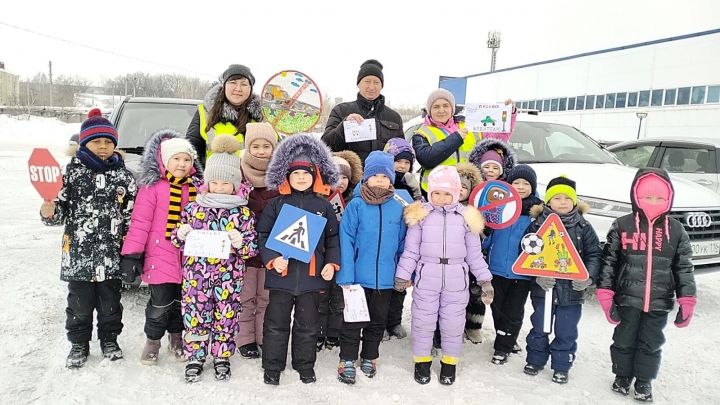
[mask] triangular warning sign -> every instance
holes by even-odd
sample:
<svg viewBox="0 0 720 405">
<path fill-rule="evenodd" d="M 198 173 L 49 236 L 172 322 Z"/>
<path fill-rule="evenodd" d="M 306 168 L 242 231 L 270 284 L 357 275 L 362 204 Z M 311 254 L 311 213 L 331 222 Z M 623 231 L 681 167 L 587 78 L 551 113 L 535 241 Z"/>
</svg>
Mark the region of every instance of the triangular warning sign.
<svg viewBox="0 0 720 405">
<path fill-rule="evenodd" d="M 328 200 L 332 206 L 335 213 L 338 221 L 340 221 L 345 209 L 346 204 L 342 196 L 338 191 L 334 191 L 328 198 Z"/>
<path fill-rule="evenodd" d="M 288 227 L 273 238 L 279 242 L 289 245 L 294 248 L 307 252 L 309 252 L 308 223 L 307 216 L 302 216 Z"/>
<path fill-rule="evenodd" d="M 521 241 L 522 252 L 512 267 L 512 271 L 519 275 L 549 277 L 562 279 L 579 280 L 584 280 L 588 278 L 588 272 L 568 234 L 566 229 L 559 216 L 554 213 L 550 215 L 535 234 L 526 234 Z"/>
</svg>

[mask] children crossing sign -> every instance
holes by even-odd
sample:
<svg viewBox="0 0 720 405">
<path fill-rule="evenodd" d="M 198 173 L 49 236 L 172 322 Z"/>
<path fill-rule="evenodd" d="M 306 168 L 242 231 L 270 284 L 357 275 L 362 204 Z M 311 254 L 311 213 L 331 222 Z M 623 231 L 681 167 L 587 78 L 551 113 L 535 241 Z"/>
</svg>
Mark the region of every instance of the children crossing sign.
<svg viewBox="0 0 720 405">
<path fill-rule="evenodd" d="M 287 204 L 284 204 L 279 214 L 266 243 L 266 247 L 280 253 L 286 259 L 293 258 L 306 263 L 309 263 L 327 221 L 325 218 L 318 214 L 309 212 Z"/>
<path fill-rule="evenodd" d="M 588 278 L 588 272 L 559 216 L 551 213 L 536 233 L 525 235 L 521 241 L 522 253 L 515 262 L 512 269 L 514 273 L 520 275 L 546 277 L 575 280 L 584 280 Z"/>
</svg>

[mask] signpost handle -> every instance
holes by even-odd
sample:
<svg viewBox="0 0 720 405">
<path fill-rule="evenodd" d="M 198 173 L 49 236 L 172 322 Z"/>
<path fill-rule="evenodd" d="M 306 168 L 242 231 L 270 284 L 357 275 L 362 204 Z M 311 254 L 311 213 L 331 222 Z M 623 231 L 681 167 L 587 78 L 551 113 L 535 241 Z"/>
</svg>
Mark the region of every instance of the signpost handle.
<svg viewBox="0 0 720 405">
<path fill-rule="evenodd" d="M 545 291 L 544 313 L 543 318 L 543 331 L 546 333 L 550 333 L 551 331 L 552 307 L 553 288 Z"/>
</svg>

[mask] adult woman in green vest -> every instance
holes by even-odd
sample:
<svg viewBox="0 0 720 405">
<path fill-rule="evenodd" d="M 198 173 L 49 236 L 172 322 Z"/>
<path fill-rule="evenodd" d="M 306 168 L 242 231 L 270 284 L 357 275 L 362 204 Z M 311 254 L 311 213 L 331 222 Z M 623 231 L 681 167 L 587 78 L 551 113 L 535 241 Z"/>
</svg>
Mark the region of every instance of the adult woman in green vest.
<svg viewBox="0 0 720 405">
<path fill-rule="evenodd" d="M 211 88 L 207 93 L 203 103 L 198 105 L 198 110 L 195 114 L 188 128 L 186 137 L 196 150 L 199 161 L 204 168 L 205 161 L 213 152 L 206 146 L 211 144 L 213 137 L 220 134 L 227 134 L 234 135 L 243 146 L 245 129 L 248 122 L 260 122 L 263 118 L 260 100 L 252 91 L 256 80 L 248 67 L 238 64 L 233 64 L 226 69 L 220 78 L 220 82 Z"/>
<path fill-rule="evenodd" d="M 422 167 L 421 184 L 422 192 L 426 197 L 428 175 L 433 168 L 439 165 L 449 165 L 453 166 L 461 162 L 467 162 L 468 155 L 479 141 L 484 137 L 502 138 L 506 142 L 510 134 L 482 133 L 469 132 L 465 127 L 464 117 L 454 116 L 455 110 L 455 100 L 453 94 L 444 89 L 437 89 L 430 93 L 426 103 L 427 113 L 423 124 L 415 133 L 412 138 L 412 144 L 416 154 L 417 161 Z M 516 109 L 513 109 L 511 120 L 511 133 L 515 126 L 516 114 Z M 507 100 L 505 104 L 511 104 L 512 100 Z"/>
</svg>

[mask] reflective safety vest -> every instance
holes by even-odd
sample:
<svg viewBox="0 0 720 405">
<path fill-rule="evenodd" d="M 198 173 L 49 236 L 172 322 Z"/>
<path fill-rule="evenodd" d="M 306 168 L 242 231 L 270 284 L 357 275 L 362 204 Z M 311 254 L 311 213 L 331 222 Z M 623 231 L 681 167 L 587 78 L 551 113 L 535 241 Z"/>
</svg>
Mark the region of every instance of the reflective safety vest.
<svg viewBox="0 0 720 405">
<path fill-rule="evenodd" d="M 438 165 L 443 165 L 454 166 L 461 162 L 467 162 L 469 154 L 475 146 L 482 138 L 482 133 L 468 132 L 462 145 L 449 157 Z M 433 126 L 422 125 L 415 133 L 421 135 L 432 145 L 437 142 L 441 141 L 450 135 L 446 130 Z M 429 175 L 432 169 L 422 168 L 421 184 L 422 190 L 428 191 L 428 181 Z M 460 121 L 459 128 L 465 128 L 465 123 Z"/>
<path fill-rule="evenodd" d="M 206 143 L 206 159 L 210 157 L 213 153 L 210 146 L 215 135 L 226 134 L 234 136 L 241 143 L 241 151 L 244 146 L 244 134 L 240 133 L 237 133 L 237 128 L 231 123 L 225 123 L 219 122 L 214 125 L 210 130 L 206 132 L 207 122 L 207 118 L 205 108 L 203 103 L 199 103 L 198 106 L 200 121 L 200 134 Z M 239 150 L 236 154 L 240 154 Z"/>
</svg>

